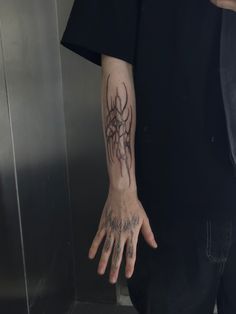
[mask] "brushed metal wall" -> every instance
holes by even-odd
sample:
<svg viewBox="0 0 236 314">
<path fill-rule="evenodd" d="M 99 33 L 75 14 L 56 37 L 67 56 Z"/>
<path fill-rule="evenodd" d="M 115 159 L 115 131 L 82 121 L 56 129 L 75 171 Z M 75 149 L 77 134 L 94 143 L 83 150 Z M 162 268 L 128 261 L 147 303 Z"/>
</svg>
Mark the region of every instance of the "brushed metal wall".
<svg viewBox="0 0 236 314">
<path fill-rule="evenodd" d="M 0 265 L 0 310 L 4 313 L 14 313 L 12 309 L 18 308 L 20 313 L 27 313 L 26 293 L 25 288 L 21 236 L 18 215 L 17 196 L 15 183 L 14 170 L 13 151 L 11 139 L 11 130 L 9 121 L 8 110 L 7 95 L 3 60 L 2 49 L 2 44 L 1 31 L 0 34 L 0 117 L 0 250 L 1 254 Z M 8 301 L 13 299 L 16 301 L 18 299 L 17 304 L 13 305 Z"/>
<path fill-rule="evenodd" d="M 0 202 L 1 206 L 0 231 L 0 313 L 8 314 L 35 313 L 44 314 L 51 313 L 65 313 L 74 299 L 74 283 L 71 227 L 66 155 L 66 144 L 60 58 L 57 17 L 57 9 L 55 0 L 7 0 L 0 0 L 0 110 Z"/>
<path fill-rule="evenodd" d="M 101 247 L 94 261 L 90 261 L 87 257 L 89 248 L 96 232 L 100 217 L 106 198 L 108 190 L 108 180 L 105 156 L 105 149 L 102 131 L 100 94 L 101 72 L 101 68 L 93 64 L 61 46 L 63 85 L 65 113 L 67 136 L 71 190 L 71 199 L 73 214 L 75 245 L 76 273 L 77 299 L 83 301 L 94 301 L 112 303 L 116 303 L 116 285 L 111 285 L 108 281 L 108 270 L 103 277 L 97 274 L 97 268 L 101 252 Z M 74 0 L 57 0 L 59 17 L 59 33 L 61 38 L 63 32 Z"/>
</svg>

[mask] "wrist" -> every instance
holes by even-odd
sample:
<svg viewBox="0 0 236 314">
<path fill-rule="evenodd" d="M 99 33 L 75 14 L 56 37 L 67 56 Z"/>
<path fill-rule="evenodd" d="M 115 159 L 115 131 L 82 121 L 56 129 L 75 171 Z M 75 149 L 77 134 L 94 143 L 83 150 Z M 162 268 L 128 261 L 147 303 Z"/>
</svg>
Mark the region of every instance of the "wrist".
<svg viewBox="0 0 236 314">
<path fill-rule="evenodd" d="M 131 186 L 122 185 L 118 186 L 120 185 L 110 183 L 109 188 L 109 192 L 115 192 L 129 194 L 137 194 L 137 188 L 136 184 L 132 184 Z"/>
</svg>

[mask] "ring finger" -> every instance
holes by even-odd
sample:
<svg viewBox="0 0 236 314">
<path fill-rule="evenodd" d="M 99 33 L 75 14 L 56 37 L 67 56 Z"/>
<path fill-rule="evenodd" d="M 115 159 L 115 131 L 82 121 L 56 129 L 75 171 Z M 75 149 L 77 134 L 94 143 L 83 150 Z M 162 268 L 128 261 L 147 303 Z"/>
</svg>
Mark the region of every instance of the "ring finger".
<svg viewBox="0 0 236 314">
<path fill-rule="evenodd" d="M 120 267 L 123 254 L 124 246 L 125 241 L 119 236 L 115 241 L 112 258 L 110 276 L 110 281 L 111 283 L 115 283 L 117 279 Z"/>
</svg>

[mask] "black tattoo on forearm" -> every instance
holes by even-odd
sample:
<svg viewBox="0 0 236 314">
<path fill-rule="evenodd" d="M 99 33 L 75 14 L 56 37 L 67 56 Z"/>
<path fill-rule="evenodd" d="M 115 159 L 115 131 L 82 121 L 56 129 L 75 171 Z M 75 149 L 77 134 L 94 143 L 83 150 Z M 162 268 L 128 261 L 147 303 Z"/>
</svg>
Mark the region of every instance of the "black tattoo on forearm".
<svg viewBox="0 0 236 314">
<path fill-rule="evenodd" d="M 129 187 L 131 184 L 131 179 L 130 170 L 132 166 L 132 162 L 131 139 L 131 130 L 133 119 L 133 115 L 132 106 L 128 104 L 128 96 L 127 87 L 123 81 L 123 85 L 125 90 L 125 100 L 120 96 L 118 90 L 118 86 L 116 89 L 116 93 L 114 97 L 108 97 L 109 85 L 110 73 L 107 78 L 106 87 L 106 110 L 107 110 L 105 118 L 105 132 L 106 142 L 108 157 L 109 162 L 114 162 L 114 157 L 119 161 L 120 167 L 121 176 L 123 176 L 123 165 L 126 168 L 129 180 Z"/>
</svg>

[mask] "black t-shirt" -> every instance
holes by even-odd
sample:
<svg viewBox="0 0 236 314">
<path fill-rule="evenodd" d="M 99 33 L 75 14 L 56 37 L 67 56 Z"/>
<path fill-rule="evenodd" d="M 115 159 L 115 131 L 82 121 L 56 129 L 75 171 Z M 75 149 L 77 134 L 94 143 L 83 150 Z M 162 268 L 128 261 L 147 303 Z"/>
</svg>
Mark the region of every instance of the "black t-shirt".
<svg viewBox="0 0 236 314">
<path fill-rule="evenodd" d="M 146 0 L 76 0 L 61 41 L 63 45 L 98 65 L 101 65 L 101 53 L 120 58 L 133 64 L 136 97 L 137 117 L 135 145 L 136 175 L 139 196 L 146 210 L 153 219 L 164 218 L 170 219 L 197 218 L 221 219 L 236 217 L 236 181 L 229 155 L 228 140 L 220 82 L 219 63 L 219 51 L 222 10 L 207 0 L 154 1 Z"/>
</svg>

